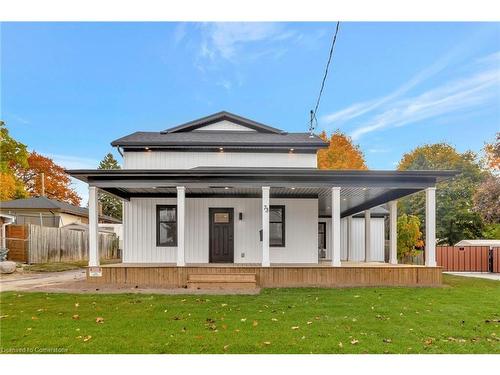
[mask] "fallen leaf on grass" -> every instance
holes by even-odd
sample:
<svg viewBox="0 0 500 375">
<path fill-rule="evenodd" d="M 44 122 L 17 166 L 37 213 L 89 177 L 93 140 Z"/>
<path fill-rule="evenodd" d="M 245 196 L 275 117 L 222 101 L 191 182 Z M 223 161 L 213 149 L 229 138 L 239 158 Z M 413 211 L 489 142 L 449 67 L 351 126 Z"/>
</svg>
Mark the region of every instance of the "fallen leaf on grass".
<svg viewBox="0 0 500 375">
<path fill-rule="evenodd" d="M 338 345 L 340 348 L 343 348 L 343 343 L 341 342 L 339 342 Z"/>
<path fill-rule="evenodd" d="M 307 325 L 311 325 L 312 323 L 312 321 L 307 321 Z"/>
<path fill-rule="evenodd" d="M 263 342 L 264 345 L 271 345 L 271 342 L 267 341 Z"/>
<path fill-rule="evenodd" d="M 32 316 L 31 319 L 34 320 L 38 320 L 39 318 L 35 316 Z"/>
<path fill-rule="evenodd" d="M 72 319 L 75 320 L 79 320 L 80 319 L 79 315 L 76 314 L 72 316 Z"/>
<path fill-rule="evenodd" d="M 352 339 L 354 340 L 351 340 L 351 344 L 354 345 L 358 344 L 359 342 L 360 341 L 356 339 Z"/>
<path fill-rule="evenodd" d="M 386 338 L 382 340 L 384 341 L 382 342 L 387 343 L 391 343 L 392 341 L 390 338 Z"/>
<path fill-rule="evenodd" d="M 44 310 L 45 309 L 41 308 L 36 311 L 38 312 L 43 312 Z"/>
<path fill-rule="evenodd" d="M 97 317 L 95 321 L 96 323 L 100 323 L 100 324 L 104 323 L 104 318 L 102 317 Z"/>
<path fill-rule="evenodd" d="M 1 319 L 7 318 L 9 315 L 1 315 L 0 318 Z"/>
<path fill-rule="evenodd" d="M 226 303 L 222 303 L 221 306 L 224 307 L 228 305 Z"/>
<path fill-rule="evenodd" d="M 424 344 L 428 346 L 432 345 L 434 341 L 434 338 L 428 338 L 424 340 Z"/>
<path fill-rule="evenodd" d="M 254 328 L 255 327 L 258 325 L 258 321 L 254 320 L 252 324 Z"/>
<path fill-rule="evenodd" d="M 75 307 L 79 307 L 79 303 L 75 303 L 74 305 Z"/>
<path fill-rule="evenodd" d="M 241 321 L 242 322 L 246 322 L 247 319 L 246 318 L 242 318 Z"/>
<path fill-rule="evenodd" d="M 230 345 L 224 345 L 223 350 L 226 351 L 228 350 L 229 346 Z"/>
<path fill-rule="evenodd" d="M 290 328 L 293 330 L 298 330 L 299 328 L 299 326 L 294 326 Z"/>
<path fill-rule="evenodd" d="M 279 320 L 275 318 L 270 319 L 275 322 L 276 322 Z"/>
<path fill-rule="evenodd" d="M 93 337 L 89 335 L 88 336 L 84 336 L 83 339 L 84 342 L 90 341 L 89 340 Z"/>
</svg>

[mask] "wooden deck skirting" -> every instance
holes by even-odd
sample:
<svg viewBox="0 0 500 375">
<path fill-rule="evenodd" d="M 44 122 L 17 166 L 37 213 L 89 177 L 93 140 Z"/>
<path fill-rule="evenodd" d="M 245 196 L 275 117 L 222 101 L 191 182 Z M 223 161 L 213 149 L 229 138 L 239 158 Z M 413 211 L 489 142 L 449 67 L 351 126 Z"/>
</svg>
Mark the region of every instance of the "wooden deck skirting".
<svg viewBox="0 0 500 375">
<path fill-rule="evenodd" d="M 99 284 L 119 284 L 173 288 L 187 287 L 188 275 L 195 274 L 252 273 L 256 275 L 258 286 L 264 288 L 287 287 L 343 287 L 366 286 L 440 286 L 442 282 L 442 267 L 402 266 L 368 266 L 364 267 L 356 266 L 329 267 L 321 266 L 274 266 L 266 268 L 254 266 L 240 266 L 236 267 L 218 266 L 190 266 L 182 267 L 158 265 L 144 265 L 146 266 L 118 264 L 102 266 L 102 277 L 87 277 L 89 282 Z"/>
</svg>

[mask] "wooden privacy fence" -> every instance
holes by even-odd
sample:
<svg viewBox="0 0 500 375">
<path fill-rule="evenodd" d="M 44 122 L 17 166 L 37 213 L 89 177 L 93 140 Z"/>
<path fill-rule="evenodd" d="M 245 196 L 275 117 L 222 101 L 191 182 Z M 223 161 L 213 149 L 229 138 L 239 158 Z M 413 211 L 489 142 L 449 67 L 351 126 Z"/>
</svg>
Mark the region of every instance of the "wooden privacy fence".
<svg viewBox="0 0 500 375">
<path fill-rule="evenodd" d="M 21 262 L 28 262 L 28 249 L 29 245 L 28 240 L 28 227 L 25 225 L 6 225 L 6 246 L 9 251 L 7 258 L 9 260 L 13 260 Z"/>
<path fill-rule="evenodd" d="M 492 248 L 485 246 L 466 246 L 462 247 L 452 246 L 438 246 L 436 249 L 436 255 L 437 265 L 443 267 L 443 271 L 468 272 L 500 272 L 500 248 Z"/>
<path fill-rule="evenodd" d="M 88 231 L 79 231 L 62 228 L 41 227 L 41 226 L 29 224 L 30 225 L 10 225 L 6 227 L 10 229 L 7 242 L 9 250 L 8 259 L 21 262 L 36 263 L 64 262 L 71 261 L 87 260 L 89 247 L 88 238 Z M 118 249 L 118 239 L 115 233 L 99 233 L 99 243 L 100 257 L 103 259 L 115 259 L 119 258 Z M 20 256 L 18 251 L 12 252 L 10 245 L 16 241 L 24 243 L 24 256 Z M 23 239 L 10 237 L 16 233 L 23 234 Z"/>
</svg>

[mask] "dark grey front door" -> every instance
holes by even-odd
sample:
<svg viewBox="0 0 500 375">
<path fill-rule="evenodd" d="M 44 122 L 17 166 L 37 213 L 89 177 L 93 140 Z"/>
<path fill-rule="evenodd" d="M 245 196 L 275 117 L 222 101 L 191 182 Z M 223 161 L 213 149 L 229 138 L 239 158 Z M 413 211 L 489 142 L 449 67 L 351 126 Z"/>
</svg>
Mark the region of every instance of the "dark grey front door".
<svg viewBox="0 0 500 375">
<path fill-rule="evenodd" d="M 215 263 L 230 263 L 234 262 L 234 227 L 233 220 L 234 208 L 209 208 L 209 248 L 210 254 L 209 261 Z"/>
</svg>

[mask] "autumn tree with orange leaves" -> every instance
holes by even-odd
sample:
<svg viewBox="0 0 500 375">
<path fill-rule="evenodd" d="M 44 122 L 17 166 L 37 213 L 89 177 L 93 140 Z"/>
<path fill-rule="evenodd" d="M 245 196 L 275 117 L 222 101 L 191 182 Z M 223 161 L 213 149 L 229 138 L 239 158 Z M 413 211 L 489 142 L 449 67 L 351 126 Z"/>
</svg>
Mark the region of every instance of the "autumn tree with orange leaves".
<svg viewBox="0 0 500 375">
<path fill-rule="evenodd" d="M 317 154 L 318 169 L 340 169 L 363 170 L 368 170 L 362 151 L 360 149 L 359 145 L 355 145 L 350 137 L 338 130 L 336 130 L 329 140 L 326 132 L 324 131 L 318 136 L 329 144 L 328 148 L 319 150 Z"/>
<path fill-rule="evenodd" d="M 42 196 L 42 173 L 44 173 L 45 195 L 48 198 L 66 202 L 78 206 L 80 205 L 81 199 L 73 188 L 71 188 L 71 181 L 69 176 L 65 173 L 64 168 L 54 163 L 52 159 L 41 155 L 33 151 L 28 155 L 28 167 L 18 167 L 16 170 L 16 175 L 23 183 L 26 191 L 32 196 Z"/>
</svg>

